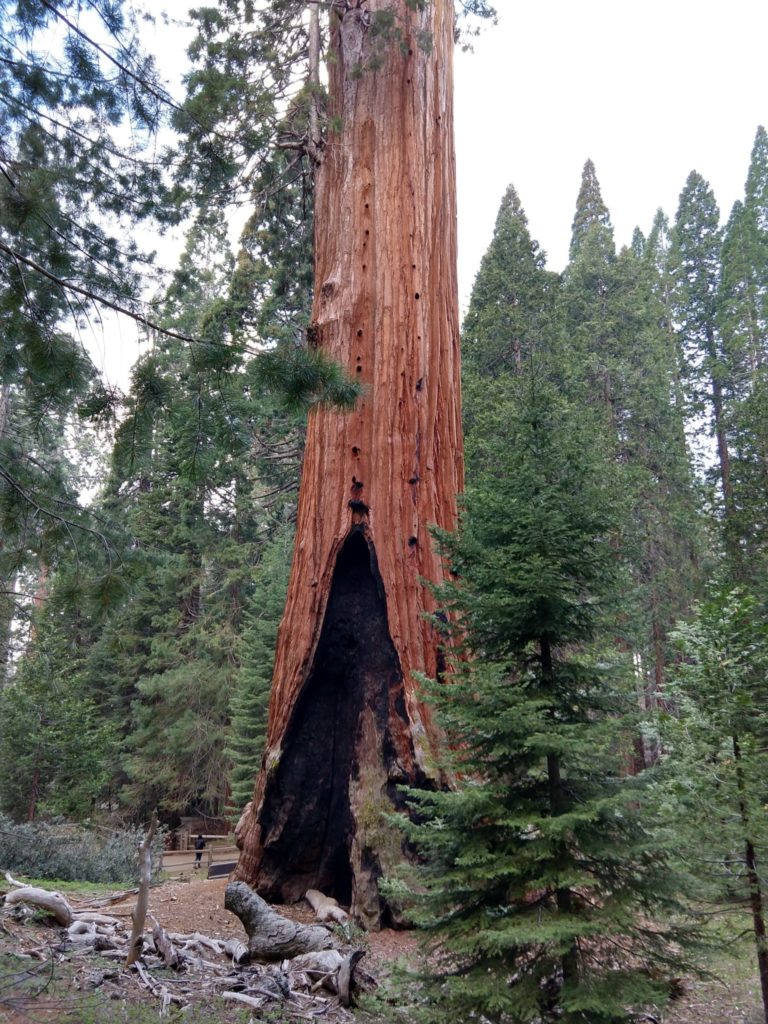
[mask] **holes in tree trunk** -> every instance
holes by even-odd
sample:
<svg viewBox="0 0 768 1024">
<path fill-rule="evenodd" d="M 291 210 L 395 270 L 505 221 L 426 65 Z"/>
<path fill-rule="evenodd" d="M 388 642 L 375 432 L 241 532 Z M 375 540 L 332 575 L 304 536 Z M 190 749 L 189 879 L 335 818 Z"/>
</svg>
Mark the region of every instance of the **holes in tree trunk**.
<svg viewBox="0 0 768 1024">
<path fill-rule="evenodd" d="M 312 668 L 283 739 L 281 759 L 267 783 L 262 813 L 264 851 L 258 875 L 258 890 L 268 899 L 290 901 L 301 899 L 308 888 L 317 888 L 348 906 L 353 892 L 352 844 L 360 824 L 355 822 L 352 807 L 358 805 L 364 779 L 376 779 L 375 792 L 389 805 L 390 779 L 396 776 L 396 758 L 389 725 L 390 693 L 396 715 L 407 722 L 399 663 L 389 632 L 384 594 L 373 554 L 361 531 L 350 534 L 337 559 L 326 613 Z M 374 880 L 381 874 L 377 851 L 366 842 L 360 871 L 368 896 L 362 896 L 359 879 L 356 900 L 367 899 L 366 914 L 385 915 L 385 908 L 379 904 Z M 375 726 L 377 750 L 363 740 L 364 721 Z"/>
</svg>

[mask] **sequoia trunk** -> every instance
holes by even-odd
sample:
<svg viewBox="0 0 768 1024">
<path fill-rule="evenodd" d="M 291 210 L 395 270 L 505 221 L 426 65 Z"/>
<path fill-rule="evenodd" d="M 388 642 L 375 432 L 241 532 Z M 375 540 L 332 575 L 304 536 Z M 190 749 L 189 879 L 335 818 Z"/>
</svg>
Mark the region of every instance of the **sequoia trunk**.
<svg viewBox="0 0 768 1024">
<path fill-rule="evenodd" d="M 376 880 L 403 857 L 401 838 L 384 820 L 398 800 L 398 784 L 430 785 L 430 750 L 436 739 L 427 708 L 420 702 L 414 673 L 438 674 L 437 636 L 426 614 L 436 609 L 424 580 L 439 581 L 443 570 L 428 533 L 429 524 L 452 529 L 463 472 L 461 433 L 452 93 L 453 0 L 433 0 L 422 13 L 397 0 L 394 5 L 404 44 L 391 43 L 375 70 L 365 66 L 372 47 L 365 4 L 341 14 L 332 11 L 329 116 L 330 131 L 317 181 L 315 213 L 315 297 L 308 341 L 342 364 L 365 388 L 353 413 L 320 407 L 310 415 L 300 492 L 296 544 L 286 608 L 279 634 L 269 715 L 267 750 L 251 807 L 240 830 L 242 853 L 235 876 L 254 884 L 266 898 L 292 901 L 313 887 L 350 904 L 354 917 L 371 928 L 388 916 Z"/>
</svg>

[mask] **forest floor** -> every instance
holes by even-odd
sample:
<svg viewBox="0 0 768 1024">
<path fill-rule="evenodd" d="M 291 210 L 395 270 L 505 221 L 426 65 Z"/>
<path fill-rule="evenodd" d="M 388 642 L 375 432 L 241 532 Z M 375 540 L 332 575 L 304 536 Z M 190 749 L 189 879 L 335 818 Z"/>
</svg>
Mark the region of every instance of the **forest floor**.
<svg viewBox="0 0 768 1024">
<path fill-rule="evenodd" d="M 70 1024 L 144 1024 L 158 1019 L 158 1005 L 137 994 L 136 1004 L 108 1002 L 83 993 L 51 977 L 49 985 L 31 987 L 28 998 L 13 988 L 14 966 L 18 975 L 18 925 L 12 931 L 0 925 L 0 1021 L 4 1024 L 47 1024 L 56 1020 Z M 729 943 L 737 953 L 716 958 L 709 966 L 719 980 L 684 979 L 683 992 L 661 1019 L 664 1024 L 763 1024 L 759 985 L 748 938 Z M 212 938 L 244 937 L 241 923 L 223 907 L 226 879 L 208 880 L 193 878 L 189 881 L 167 882 L 151 889 L 150 912 L 167 931 L 183 933 L 199 932 Z M 387 929 L 365 937 L 367 971 L 380 976 L 396 960 L 414 961 L 419 943 L 414 933 Z M 222 1005 L 209 1005 L 183 1017 L 186 1022 L 204 1021 L 208 1024 L 247 1024 L 249 1013 Z M 109 914 L 129 921 L 135 895 L 109 906 Z M 293 919 L 310 924 L 313 915 L 308 907 L 279 908 Z M 43 926 L 39 922 L 22 926 L 25 930 L 35 928 L 43 934 Z M 269 1018 L 277 1023 L 287 1017 Z"/>
</svg>

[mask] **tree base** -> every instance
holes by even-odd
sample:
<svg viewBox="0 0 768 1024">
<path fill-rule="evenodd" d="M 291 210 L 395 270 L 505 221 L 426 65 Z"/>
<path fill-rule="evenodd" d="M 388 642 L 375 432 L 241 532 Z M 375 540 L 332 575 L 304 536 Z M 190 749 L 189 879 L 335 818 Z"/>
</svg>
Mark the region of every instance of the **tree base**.
<svg viewBox="0 0 768 1024">
<path fill-rule="evenodd" d="M 242 857 L 235 876 L 249 882 L 270 902 L 296 902 L 314 888 L 351 907 L 351 916 L 367 929 L 398 923 L 397 911 L 385 903 L 378 890 L 378 880 L 409 856 L 399 832 L 385 819 L 403 804 L 397 785 L 425 785 L 428 781 L 422 772 L 408 776 L 396 752 L 411 728 L 405 708 L 402 673 L 388 627 L 385 598 L 373 551 L 361 527 L 352 532 L 338 556 L 324 622 L 313 664 L 282 743 L 279 759 L 267 774 L 261 806 L 255 813 L 261 836 L 260 853 L 250 865 Z"/>
</svg>

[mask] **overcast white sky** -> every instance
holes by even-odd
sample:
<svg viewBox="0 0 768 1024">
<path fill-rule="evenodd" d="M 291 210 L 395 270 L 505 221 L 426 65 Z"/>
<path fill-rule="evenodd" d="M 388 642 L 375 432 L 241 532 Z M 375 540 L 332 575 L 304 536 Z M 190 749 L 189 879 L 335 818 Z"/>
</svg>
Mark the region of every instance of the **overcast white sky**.
<svg viewBox="0 0 768 1024">
<path fill-rule="evenodd" d="M 636 224 L 646 233 L 659 206 L 673 219 L 681 189 L 689 172 L 695 168 L 711 183 L 724 218 L 735 200 L 742 196 L 756 126 L 768 123 L 768 2 L 758 0 L 497 0 L 499 25 L 484 32 L 473 53 L 456 57 L 456 131 L 459 209 L 459 274 L 461 301 L 465 304 L 482 256 L 491 239 L 498 206 L 507 184 L 516 185 L 533 235 L 547 252 L 549 269 L 561 270 L 566 262 L 572 219 L 584 160 L 592 158 L 614 226 L 618 246 L 628 243 Z"/>
</svg>

